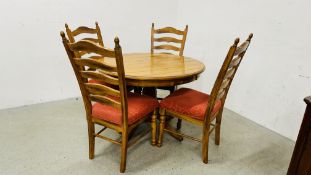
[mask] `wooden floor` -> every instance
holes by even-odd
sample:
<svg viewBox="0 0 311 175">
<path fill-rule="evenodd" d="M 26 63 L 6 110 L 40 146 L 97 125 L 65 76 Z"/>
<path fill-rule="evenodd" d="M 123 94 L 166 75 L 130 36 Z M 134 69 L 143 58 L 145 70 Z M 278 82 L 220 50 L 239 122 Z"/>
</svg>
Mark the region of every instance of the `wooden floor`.
<svg viewBox="0 0 311 175">
<path fill-rule="evenodd" d="M 80 175 L 91 174 L 96 175 L 119 174 L 120 147 L 102 140 L 96 140 L 95 160 L 88 160 L 88 149 L 87 130 L 83 107 L 81 99 L 70 99 L 66 100 L 0 111 L 0 174 L 12 175 L 16 174 L 31 175 L 37 174 L 56 175 Z M 162 148 L 150 146 L 150 135 L 148 135 L 135 146 L 130 148 L 128 152 L 128 161 L 126 174 L 191 174 L 250 175 L 285 175 L 287 170 L 294 144 L 293 142 L 244 118 L 230 110 L 224 110 L 223 125 L 221 137 L 221 143 L 219 147 L 210 142 L 209 164 L 203 164 L 201 160 L 200 147 L 198 143 L 185 140 L 180 143 L 165 135 Z M 182 131 L 196 136 L 200 136 L 200 130 L 184 122 Z"/>
</svg>

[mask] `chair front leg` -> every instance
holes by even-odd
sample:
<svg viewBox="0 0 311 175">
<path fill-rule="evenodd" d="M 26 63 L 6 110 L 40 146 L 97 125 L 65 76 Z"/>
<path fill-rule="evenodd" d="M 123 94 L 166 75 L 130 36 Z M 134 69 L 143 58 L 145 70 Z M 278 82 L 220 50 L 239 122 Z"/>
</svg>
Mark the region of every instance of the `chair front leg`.
<svg viewBox="0 0 311 175">
<path fill-rule="evenodd" d="M 89 121 L 88 122 L 88 129 L 89 145 L 89 159 L 93 159 L 94 157 L 95 141 L 95 127 L 93 122 Z"/>
<path fill-rule="evenodd" d="M 152 135 L 152 143 L 151 143 L 154 147 L 156 144 L 156 139 L 157 127 L 156 123 L 157 115 L 157 108 L 153 113 L 151 121 Z"/>
<path fill-rule="evenodd" d="M 159 132 L 159 136 L 157 146 L 160 147 L 162 146 L 163 136 L 164 135 L 165 121 L 166 116 L 165 115 L 165 110 L 161 109 L 160 110 L 160 121 Z"/>
<path fill-rule="evenodd" d="M 121 156 L 120 169 L 120 173 L 124 173 L 126 168 L 127 151 L 127 149 L 128 135 L 127 131 L 125 131 L 122 133 L 122 137 L 121 152 Z"/>
</svg>

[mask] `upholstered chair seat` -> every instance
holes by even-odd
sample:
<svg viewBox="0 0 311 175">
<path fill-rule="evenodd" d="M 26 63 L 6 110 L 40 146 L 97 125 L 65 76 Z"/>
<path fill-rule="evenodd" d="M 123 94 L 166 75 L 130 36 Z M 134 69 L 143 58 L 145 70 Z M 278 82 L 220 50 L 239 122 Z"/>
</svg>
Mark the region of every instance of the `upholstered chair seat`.
<svg viewBox="0 0 311 175">
<path fill-rule="evenodd" d="M 162 109 L 166 109 L 175 112 L 188 116 L 195 119 L 203 121 L 204 119 L 205 112 L 207 108 L 209 99 L 209 95 L 192 89 L 186 88 L 181 88 L 170 95 L 161 101 L 160 106 Z M 217 100 L 214 105 L 213 112 L 214 114 L 218 112 L 221 107 L 221 101 Z"/>
<path fill-rule="evenodd" d="M 128 106 L 128 123 L 129 125 L 133 124 L 143 118 L 150 113 L 152 113 L 158 106 L 159 105 L 157 100 L 148 96 L 136 94 L 134 93 L 128 93 L 128 100 L 127 98 Z M 100 103 L 94 103 L 92 109 L 92 116 L 99 119 L 112 123 L 120 125 L 122 124 L 122 111 L 109 105 L 107 105 Z M 121 101 L 119 99 L 115 97 L 110 97 L 117 101 Z"/>
</svg>

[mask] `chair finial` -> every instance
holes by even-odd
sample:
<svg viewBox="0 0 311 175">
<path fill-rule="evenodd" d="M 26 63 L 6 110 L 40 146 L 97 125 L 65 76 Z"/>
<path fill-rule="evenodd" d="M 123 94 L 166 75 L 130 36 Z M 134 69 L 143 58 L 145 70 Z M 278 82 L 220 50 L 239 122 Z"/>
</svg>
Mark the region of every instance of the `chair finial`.
<svg viewBox="0 0 311 175">
<path fill-rule="evenodd" d="M 154 28 L 154 23 L 152 23 L 152 28 Z"/>
<path fill-rule="evenodd" d="M 66 39 L 65 34 L 62 30 L 60 33 L 60 34 L 63 39 Z"/>
<path fill-rule="evenodd" d="M 67 23 L 65 23 L 65 26 L 68 30 L 69 27 Z"/>
<path fill-rule="evenodd" d="M 238 38 L 236 38 L 234 42 L 234 45 L 237 46 L 239 42 L 240 39 Z"/>
<path fill-rule="evenodd" d="M 247 41 L 250 41 L 252 39 L 253 35 L 253 33 L 250 33 L 248 37 Z"/>
<path fill-rule="evenodd" d="M 96 26 L 98 26 L 98 22 L 97 21 L 95 22 Z"/>
<path fill-rule="evenodd" d="M 67 39 L 65 34 L 62 30 L 60 33 L 60 34 L 62 38 L 63 43 L 68 43 L 68 39 Z"/>
<path fill-rule="evenodd" d="M 114 40 L 116 47 L 120 47 L 119 42 L 119 38 L 117 37 L 116 36 Z"/>
</svg>

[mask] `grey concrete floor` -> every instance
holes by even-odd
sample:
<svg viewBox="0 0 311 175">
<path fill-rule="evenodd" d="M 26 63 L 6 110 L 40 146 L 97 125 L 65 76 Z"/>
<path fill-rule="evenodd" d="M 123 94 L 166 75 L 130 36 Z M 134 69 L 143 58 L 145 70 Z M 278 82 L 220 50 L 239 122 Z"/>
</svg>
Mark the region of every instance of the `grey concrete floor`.
<svg viewBox="0 0 311 175">
<path fill-rule="evenodd" d="M 70 99 L 68 100 L 60 101 L 0 111 L 0 175 L 7 175 L 20 174 L 25 175 L 43 174 L 48 175 L 65 175 L 69 174 L 80 175 L 96 175 L 119 174 L 120 147 L 106 141 L 97 139 L 95 151 L 95 159 L 88 160 L 88 147 L 87 130 L 84 109 L 81 99 Z M 209 174 L 232 175 L 285 175 L 295 143 L 281 136 L 254 123 L 229 110 L 224 111 L 223 121 L 220 147 L 213 143 L 214 135 L 211 139 L 209 150 L 209 164 L 204 164 L 201 160 L 201 148 L 199 143 L 187 140 L 178 142 L 166 134 L 161 148 L 150 146 L 150 135 L 145 136 L 140 142 L 129 149 L 128 156 L 126 174 L 194 174 L 198 175 Z M 184 122 L 182 128 L 183 132 L 199 137 L 201 132 L 200 128 Z M 109 135 L 116 135 L 112 131 Z"/>
</svg>

